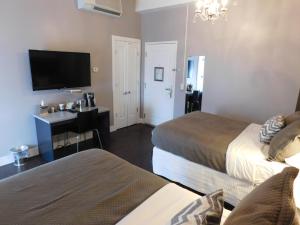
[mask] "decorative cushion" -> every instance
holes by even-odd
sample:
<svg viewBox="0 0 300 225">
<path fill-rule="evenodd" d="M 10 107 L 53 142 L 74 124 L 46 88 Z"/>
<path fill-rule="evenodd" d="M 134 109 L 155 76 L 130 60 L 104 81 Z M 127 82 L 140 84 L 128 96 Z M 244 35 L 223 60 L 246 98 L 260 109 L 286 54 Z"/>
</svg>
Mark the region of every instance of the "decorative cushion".
<svg viewBox="0 0 300 225">
<path fill-rule="evenodd" d="M 293 194 L 293 187 L 294 181 L 299 171 L 298 169 L 291 167 L 285 169 L 282 173 L 275 175 L 252 191 L 248 196 L 241 201 L 239 205 L 235 208 L 223 225 L 293 225 L 299 225 L 299 221 L 297 215 L 297 209 L 295 205 Z"/>
<path fill-rule="evenodd" d="M 289 165 L 297 168 L 300 169 L 300 153 L 299 153 L 297 154 L 296 154 L 293 156 L 285 159 L 285 162 Z"/>
<path fill-rule="evenodd" d="M 285 118 L 286 125 L 288 125 L 298 120 L 300 120 L 300 111 L 299 111 L 297 112 L 296 112 L 290 115 Z"/>
<path fill-rule="evenodd" d="M 286 158 L 288 158 L 298 153 L 300 153 L 300 142 L 299 138 L 300 132 L 300 120 L 298 120 L 288 126 L 275 135 L 271 142 L 269 152 L 269 160 L 279 161 L 280 162 L 284 162 Z"/>
<path fill-rule="evenodd" d="M 262 127 L 259 134 L 260 140 L 263 143 L 270 144 L 270 143 L 272 139 L 285 125 L 285 120 L 283 116 L 281 115 L 277 115 L 266 121 L 266 122 Z"/>
<path fill-rule="evenodd" d="M 219 225 L 221 221 L 223 211 L 224 201 L 223 196 L 223 192 L 224 191 L 220 190 L 205 196 L 197 200 L 190 204 L 173 217 L 171 221 L 171 225 Z"/>
</svg>

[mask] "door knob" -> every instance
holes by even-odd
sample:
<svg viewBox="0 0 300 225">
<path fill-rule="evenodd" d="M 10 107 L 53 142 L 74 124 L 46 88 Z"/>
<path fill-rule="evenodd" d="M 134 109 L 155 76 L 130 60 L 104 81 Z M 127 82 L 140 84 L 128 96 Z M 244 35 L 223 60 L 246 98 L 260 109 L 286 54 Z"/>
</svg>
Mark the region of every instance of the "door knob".
<svg viewBox="0 0 300 225">
<path fill-rule="evenodd" d="M 131 91 L 127 91 L 122 94 L 125 95 L 131 94 Z"/>
</svg>

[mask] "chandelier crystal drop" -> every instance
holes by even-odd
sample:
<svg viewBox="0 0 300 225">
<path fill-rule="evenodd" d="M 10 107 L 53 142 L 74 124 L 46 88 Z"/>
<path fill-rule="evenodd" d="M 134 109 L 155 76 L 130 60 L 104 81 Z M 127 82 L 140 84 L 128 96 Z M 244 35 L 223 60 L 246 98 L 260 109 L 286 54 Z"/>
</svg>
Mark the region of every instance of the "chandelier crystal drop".
<svg viewBox="0 0 300 225">
<path fill-rule="evenodd" d="M 196 3 L 196 8 L 195 12 L 194 21 L 195 23 L 199 17 L 204 21 L 209 21 L 213 22 L 220 18 L 221 17 L 226 17 L 228 9 L 227 8 L 228 0 L 197 0 Z"/>
</svg>

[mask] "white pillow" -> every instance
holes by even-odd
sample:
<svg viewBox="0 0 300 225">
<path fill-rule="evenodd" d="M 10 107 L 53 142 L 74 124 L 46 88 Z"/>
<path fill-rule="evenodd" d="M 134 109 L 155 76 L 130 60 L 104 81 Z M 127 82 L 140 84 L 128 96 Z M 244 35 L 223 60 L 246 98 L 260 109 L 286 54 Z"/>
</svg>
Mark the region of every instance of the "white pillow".
<svg viewBox="0 0 300 225">
<path fill-rule="evenodd" d="M 300 153 L 294 155 L 293 156 L 285 159 L 285 162 L 289 165 L 297 168 L 300 169 Z"/>
<path fill-rule="evenodd" d="M 300 209 L 300 171 L 297 177 L 294 182 L 294 197 L 297 208 Z M 300 169 L 300 153 L 297 154 L 285 160 L 288 165 L 295 167 L 299 169 Z"/>
</svg>

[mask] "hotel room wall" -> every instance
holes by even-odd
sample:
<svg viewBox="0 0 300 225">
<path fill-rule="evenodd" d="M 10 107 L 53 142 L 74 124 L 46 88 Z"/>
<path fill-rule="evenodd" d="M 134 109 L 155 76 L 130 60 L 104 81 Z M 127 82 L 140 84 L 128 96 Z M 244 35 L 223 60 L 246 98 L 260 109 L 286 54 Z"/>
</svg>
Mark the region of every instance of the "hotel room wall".
<svg viewBox="0 0 300 225">
<path fill-rule="evenodd" d="M 300 15 L 297 11 L 300 6 L 300 2 L 296 0 L 278 0 L 275 4 L 274 0 L 246 0 L 242 1 L 235 1 L 238 5 L 229 7 L 228 22 L 221 20 L 213 24 L 199 20 L 197 23 L 193 23 L 193 16 L 194 4 L 189 4 L 190 12 L 188 27 L 187 56 L 201 55 L 206 56 L 203 102 L 203 111 L 252 122 L 262 123 L 269 117 L 277 113 L 288 114 L 294 112 L 296 106 L 300 83 L 300 65 L 299 61 L 300 55 L 300 31 L 297 23 L 300 19 Z M 144 13 L 141 18 L 142 30 L 142 40 L 147 41 L 179 40 L 179 47 L 184 48 L 184 40 L 185 26 L 186 6 L 177 7 Z M 176 80 L 176 98 L 175 115 L 183 115 L 185 91 L 180 90 L 180 84 L 182 80 L 183 58 L 184 49 L 178 54 L 179 70 Z"/>
<path fill-rule="evenodd" d="M 298 12 L 300 1 L 296 0 L 243 0 L 237 1 L 237 6 L 230 6 L 228 14 L 228 21 L 218 21 L 214 24 L 206 23 L 199 21 L 195 25 L 192 21 L 194 15 L 190 15 L 188 30 L 188 55 L 206 55 L 203 106 L 204 111 L 210 112 L 231 117 L 260 123 L 266 120 L 271 116 L 278 113 L 287 114 L 295 111 L 300 84 L 300 41 L 300 32 L 298 23 L 300 16 Z M 191 5 L 191 12 L 195 7 Z"/>
<path fill-rule="evenodd" d="M 32 116 L 36 109 L 42 99 L 49 103 L 64 101 L 78 98 L 78 96 L 71 96 L 62 91 L 46 91 L 32 92 L 31 79 L 28 55 L 28 49 L 44 49 L 64 51 L 76 51 L 91 52 L 91 57 L 92 65 L 99 67 L 99 73 L 92 73 L 92 90 L 96 93 L 97 103 L 112 109 L 113 105 L 112 86 L 112 74 L 111 35 L 118 35 L 136 38 L 140 38 L 140 16 L 135 11 L 135 0 L 125 0 L 124 9 L 124 15 L 120 18 L 111 17 L 102 14 L 80 11 L 77 8 L 75 0 L 20 0 L 16 1 L 6 0 L 2 0 L 0 10 L 0 93 L 1 97 L 0 110 L 0 132 L 1 136 L 0 147 L 0 157 L 9 154 L 9 149 L 14 146 L 22 144 L 28 144 L 33 145 L 37 144 L 34 120 Z"/>
<path fill-rule="evenodd" d="M 174 41 L 178 41 L 177 66 L 176 80 L 175 89 L 175 95 L 174 116 L 181 116 L 184 112 L 184 105 L 185 97 L 180 90 L 180 85 L 182 82 L 182 71 L 184 67 L 184 59 L 185 47 L 184 43 L 185 37 L 185 27 L 186 21 L 185 17 L 186 13 L 186 8 L 181 6 L 182 7 L 173 7 L 151 12 L 143 13 L 141 17 L 141 28 L 142 44 L 143 44 L 142 48 L 143 52 L 145 48 L 145 42 L 153 42 Z M 141 101 L 143 106 L 144 91 L 142 87 L 141 94 Z M 145 82 L 144 81 L 144 69 L 142 69 L 141 83 Z M 142 58 L 142 68 L 144 68 L 144 56 Z M 143 107 L 140 108 L 143 109 Z"/>
</svg>

